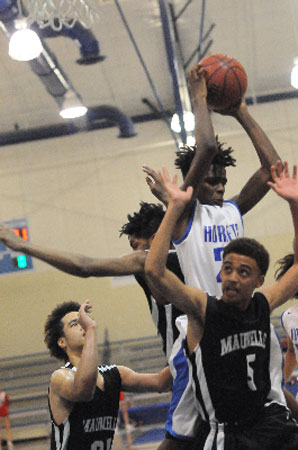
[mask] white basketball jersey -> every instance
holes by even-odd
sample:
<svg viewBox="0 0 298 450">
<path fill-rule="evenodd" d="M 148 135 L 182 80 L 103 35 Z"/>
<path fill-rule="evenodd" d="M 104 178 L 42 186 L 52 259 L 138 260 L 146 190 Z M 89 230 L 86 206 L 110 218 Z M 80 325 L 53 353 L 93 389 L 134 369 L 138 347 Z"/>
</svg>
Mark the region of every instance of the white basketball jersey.
<svg viewBox="0 0 298 450">
<path fill-rule="evenodd" d="M 207 205 L 201 205 L 197 200 L 194 205 L 194 209 L 185 233 L 180 239 L 173 242 L 177 251 L 179 261 L 185 280 L 185 284 L 193 286 L 203 290 L 209 294 L 218 297 L 222 296 L 220 273 L 222 262 L 222 253 L 224 248 L 231 240 L 243 236 L 244 232 L 242 217 L 240 212 L 236 204 L 230 201 L 225 201 L 222 207 Z"/>
<path fill-rule="evenodd" d="M 270 325 L 271 336 L 270 353 L 270 368 L 269 366 L 271 385 L 271 389 L 268 397 L 271 401 L 275 401 L 282 404 L 286 405 L 286 402 L 283 391 L 283 357 L 278 334 L 271 323 Z"/>
<path fill-rule="evenodd" d="M 171 356 L 169 360 L 169 365 L 173 379 L 172 399 L 168 416 L 165 428 L 169 433 L 177 438 L 185 440 L 195 438 L 197 428 L 199 420 L 198 412 L 194 402 L 194 395 L 192 385 L 192 381 L 189 374 L 186 352 L 185 351 L 185 342 L 187 331 L 188 320 L 186 315 L 182 315 L 176 318 L 176 326 L 180 333 L 173 346 Z"/>
<path fill-rule="evenodd" d="M 298 361 L 298 305 L 294 305 L 296 306 L 291 307 L 282 313 L 281 317 L 281 321 L 282 325 L 293 344 L 297 361 Z"/>
</svg>

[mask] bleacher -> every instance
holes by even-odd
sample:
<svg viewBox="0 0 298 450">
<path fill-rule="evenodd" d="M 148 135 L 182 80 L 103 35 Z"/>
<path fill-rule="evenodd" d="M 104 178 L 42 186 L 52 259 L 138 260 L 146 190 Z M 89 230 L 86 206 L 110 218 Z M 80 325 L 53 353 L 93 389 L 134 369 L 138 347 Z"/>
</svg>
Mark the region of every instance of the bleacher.
<svg viewBox="0 0 298 450">
<path fill-rule="evenodd" d="M 33 439 L 44 439 L 48 437 L 50 432 L 50 421 L 47 402 L 47 393 L 50 376 L 52 372 L 63 364 L 49 356 L 47 352 L 37 354 L 1 359 L 0 364 L 0 385 L 8 394 L 11 400 L 10 411 L 13 441 L 29 441 Z M 118 365 L 125 365 L 139 372 L 149 372 L 162 370 L 166 363 L 161 347 L 160 338 L 152 337 L 109 343 L 108 349 L 102 345 L 99 346 L 99 362 L 114 363 Z M 127 398 L 132 406 L 143 406 L 149 403 L 155 404 L 169 401 L 169 394 L 148 394 L 134 395 L 128 394 Z M 102 361 L 102 354 L 109 360 Z"/>
</svg>

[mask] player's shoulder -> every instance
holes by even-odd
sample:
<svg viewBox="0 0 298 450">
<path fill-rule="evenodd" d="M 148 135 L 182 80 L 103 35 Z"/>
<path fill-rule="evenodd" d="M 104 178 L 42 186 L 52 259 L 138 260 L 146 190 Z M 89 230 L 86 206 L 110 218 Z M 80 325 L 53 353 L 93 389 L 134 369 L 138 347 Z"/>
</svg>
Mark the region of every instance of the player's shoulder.
<svg viewBox="0 0 298 450">
<path fill-rule="evenodd" d="M 106 373 L 110 373 L 112 370 L 114 373 L 115 369 L 117 372 L 118 368 L 115 364 L 110 364 L 112 365 L 100 365 L 98 366 L 98 370 L 101 374 Z"/>
<path fill-rule="evenodd" d="M 292 317 L 296 319 L 297 321 L 298 315 L 298 305 L 294 305 L 282 312 L 282 318 L 284 319 L 288 317 Z"/>
<path fill-rule="evenodd" d="M 75 372 L 64 367 L 63 367 L 56 369 L 52 374 L 50 378 L 49 388 L 52 393 L 57 393 L 58 395 L 62 388 L 62 387 L 70 383 L 73 383 Z"/>
<path fill-rule="evenodd" d="M 66 362 L 65 365 L 62 366 L 56 369 L 52 374 L 50 380 L 58 380 L 64 378 L 74 377 L 75 374 L 77 370 L 78 369 L 69 362 Z"/>
</svg>

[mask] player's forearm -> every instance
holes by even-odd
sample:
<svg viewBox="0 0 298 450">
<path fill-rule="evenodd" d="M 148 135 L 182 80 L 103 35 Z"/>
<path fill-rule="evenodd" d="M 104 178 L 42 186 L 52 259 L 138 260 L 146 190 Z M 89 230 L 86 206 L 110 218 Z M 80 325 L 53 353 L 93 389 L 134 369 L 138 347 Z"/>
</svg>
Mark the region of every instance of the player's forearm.
<svg viewBox="0 0 298 450">
<path fill-rule="evenodd" d="M 18 247 L 17 251 L 19 251 L 47 263 L 52 266 L 62 271 L 72 275 L 83 277 L 87 277 L 89 275 L 86 269 L 88 265 L 89 258 L 83 256 L 46 248 L 23 241 Z"/>
<path fill-rule="evenodd" d="M 209 169 L 217 150 L 217 146 L 213 127 L 209 111 L 207 105 L 206 98 L 200 97 L 192 101 L 195 120 L 195 135 L 196 149 L 192 163 L 183 183 L 183 189 L 185 189 L 189 186 L 193 186 L 194 190 L 194 197 L 196 196 L 196 192 L 198 185 Z"/>
<path fill-rule="evenodd" d="M 292 219 L 294 230 L 294 235 L 293 246 L 295 261 L 298 261 L 298 202 L 294 201 L 289 202 L 289 203 Z"/>
<path fill-rule="evenodd" d="M 77 371 L 75 375 L 74 386 L 74 395 L 78 402 L 79 398 L 81 400 L 87 401 L 92 399 L 95 391 L 98 374 L 98 362 L 97 339 L 97 331 L 96 326 L 92 326 L 94 327 L 89 327 L 86 331 L 84 345 Z"/>
<path fill-rule="evenodd" d="M 173 379 L 169 367 L 163 369 L 158 373 L 154 373 L 142 374 L 143 378 L 142 377 L 142 382 L 139 386 L 139 391 L 144 392 L 156 392 L 160 393 L 167 392 L 171 389 L 173 383 Z"/>
<path fill-rule="evenodd" d="M 98 277 L 132 275 L 130 274 L 142 273 L 144 270 L 145 254 L 140 252 L 138 253 L 133 253 L 116 258 L 92 258 L 87 256 L 55 250 L 49 249 L 23 241 L 18 247 L 18 251 L 38 259 L 68 274 L 85 278 L 92 276 Z"/>
<path fill-rule="evenodd" d="M 287 350 L 284 360 L 284 378 L 286 383 L 288 381 L 297 365 L 297 362 L 296 357 L 294 352 L 288 351 Z"/>
<path fill-rule="evenodd" d="M 165 368 L 158 373 L 139 373 L 132 370 L 126 367 L 122 366 L 118 366 L 122 382 L 122 389 L 131 392 L 166 392 L 170 390 L 173 381 L 171 373 L 169 367 Z"/>
<path fill-rule="evenodd" d="M 280 157 L 277 152 L 270 140 L 264 131 L 251 115 L 250 115 L 245 104 L 245 107 L 241 107 L 237 113 L 236 118 L 241 125 L 244 129 L 250 138 L 253 144 L 259 158 L 262 166 L 268 173 L 270 179 L 270 170 L 271 166 L 276 164 Z"/>
</svg>

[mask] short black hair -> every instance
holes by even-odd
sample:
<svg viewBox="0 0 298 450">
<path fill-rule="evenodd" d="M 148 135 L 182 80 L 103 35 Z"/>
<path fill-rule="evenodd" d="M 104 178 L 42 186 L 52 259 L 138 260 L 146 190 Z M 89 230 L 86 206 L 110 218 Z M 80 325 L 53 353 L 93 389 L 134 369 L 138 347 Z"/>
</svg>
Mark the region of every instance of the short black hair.
<svg viewBox="0 0 298 450">
<path fill-rule="evenodd" d="M 47 318 L 44 329 L 44 333 L 45 337 L 44 340 L 50 352 L 50 355 L 66 362 L 68 361 L 67 355 L 64 350 L 60 347 L 57 342 L 59 338 L 64 336 L 64 331 L 63 329 L 64 325 L 62 321 L 63 317 L 67 314 L 74 311 L 79 311 L 81 305 L 77 302 L 69 301 L 58 304 Z"/>
<path fill-rule="evenodd" d="M 290 253 L 281 258 L 276 262 L 277 268 L 274 274 L 274 277 L 276 281 L 280 280 L 285 273 L 290 269 L 294 263 L 294 253 Z M 292 297 L 298 299 L 298 292 Z"/>
<path fill-rule="evenodd" d="M 177 157 L 175 160 L 175 167 L 181 170 L 183 178 L 185 178 L 188 172 L 196 150 L 196 146 L 189 146 L 185 145 L 179 149 L 176 153 Z M 218 136 L 216 136 L 216 141 L 218 149 L 216 153 L 212 162 L 212 165 L 216 165 L 224 167 L 232 166 L 236 166 L 236 159 L 231 156 L 231 154 L 234 150 L 230 147 L 224 149 L 224 143 L 222 143 L 218 140 Z"/>
<path fill-rule="evenodd" d="M 260 270 L 262 275 L 265 275 L 268 269 L 269 265 L 270 258 L 268 252 L 263 245 L 254 239 L 248 238 L 238 238 L 233 240 L 224 248 L 223 253 L 223 259 L 227 255 L 231 253 L 235 253 L 247 256 L 255 260 Z"/>
<path fill-rule="evenodd" d="M 162 220 L 164 216 L 165 212 L 162 205 L 160 204 L 141 202 L 139 211 L 135 212 L 131 215 L 127 214 L 128 222 L 124 224 L 120 230 L 120 237 L 124 234 L 131 236 L 135 236 L 139 238 L 143 238 L 148 239 L 157 231 Z"/>
</svg>

